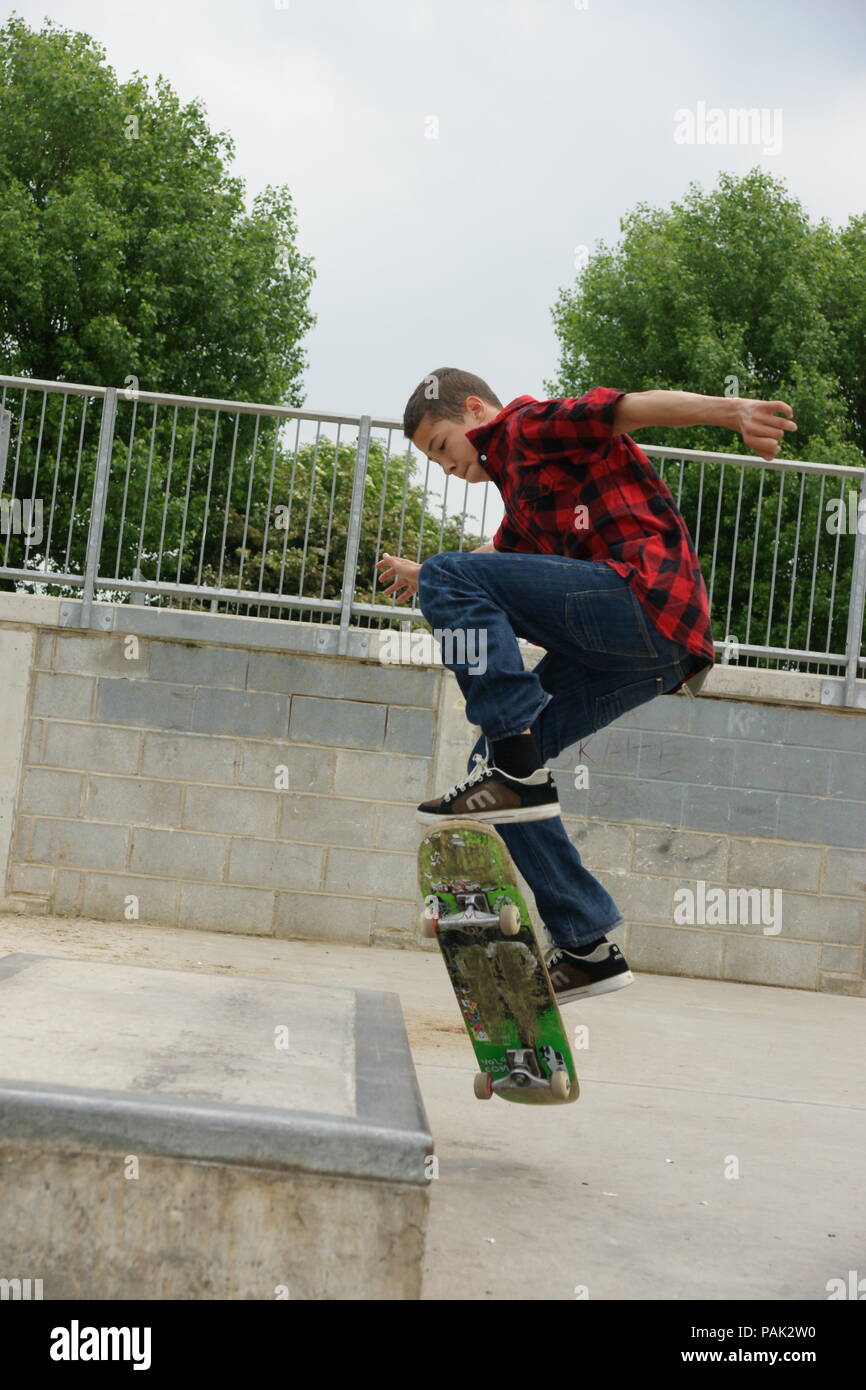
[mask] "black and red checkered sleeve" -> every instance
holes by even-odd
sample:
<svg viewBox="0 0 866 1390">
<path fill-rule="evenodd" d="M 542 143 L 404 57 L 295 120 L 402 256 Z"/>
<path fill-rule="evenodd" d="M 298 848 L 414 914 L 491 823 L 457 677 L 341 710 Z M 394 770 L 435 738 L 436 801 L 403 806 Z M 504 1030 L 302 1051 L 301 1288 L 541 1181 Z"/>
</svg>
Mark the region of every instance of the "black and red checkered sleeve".
<svg viewBox="0 0 866 1390">
<path fill-rule="evenodd" d="M 516 412 L 516 425 L 522 447 L 527 457 L 520 462 L 546 461 L 569 454 L 579 458 L 586 450 L 592 451 L 613 436 L 615 404 L 626 393 L 615 388 L 595 387 L 580 398 L 556 398 L 544 401 L 535 401 Z"/>
</svg>

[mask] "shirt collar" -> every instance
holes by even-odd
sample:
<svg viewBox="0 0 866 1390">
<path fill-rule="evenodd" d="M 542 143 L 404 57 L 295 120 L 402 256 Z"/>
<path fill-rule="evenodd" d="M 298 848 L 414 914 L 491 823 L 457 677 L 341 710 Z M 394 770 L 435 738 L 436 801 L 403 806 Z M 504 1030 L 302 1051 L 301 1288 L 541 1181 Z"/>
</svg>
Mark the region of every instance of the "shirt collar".
<svg viewBox="0 0 866 1390">
<path fill-rule="evenodd" d="M 524 394 L 514 399 L 494 417 L 484 424 L 466 431 L 466 437 L 476 449 L 482 462 L 498 463 L 497 448 L 504 436 L 503 425 L 511 414 L 535 400 L 531 395 Z"/>
</svg>

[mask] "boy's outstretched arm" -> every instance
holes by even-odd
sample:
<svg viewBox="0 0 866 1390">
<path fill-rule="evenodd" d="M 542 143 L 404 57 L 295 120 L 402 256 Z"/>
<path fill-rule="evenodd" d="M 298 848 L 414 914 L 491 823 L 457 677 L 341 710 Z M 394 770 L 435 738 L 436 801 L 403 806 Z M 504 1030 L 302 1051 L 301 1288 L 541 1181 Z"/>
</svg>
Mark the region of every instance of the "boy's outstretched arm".
<svg viewBox="0 0 866 1390">
<path fill-rule="evenodd" d="M 713 425 L 735 430 L 741 434 L 746 445 L 765 460 L 770 461 L 777 455 L 784 432 L 796 430 L 792 408 L 785 402 L 732 397 L 718 397 L 674 390 L 651 390 L 646 392 L 628 393 L 617 401 L 614 411 L 614 428 L 616 433 L 632 433 L 637 429 L 655 426 Z"/>
</svg>

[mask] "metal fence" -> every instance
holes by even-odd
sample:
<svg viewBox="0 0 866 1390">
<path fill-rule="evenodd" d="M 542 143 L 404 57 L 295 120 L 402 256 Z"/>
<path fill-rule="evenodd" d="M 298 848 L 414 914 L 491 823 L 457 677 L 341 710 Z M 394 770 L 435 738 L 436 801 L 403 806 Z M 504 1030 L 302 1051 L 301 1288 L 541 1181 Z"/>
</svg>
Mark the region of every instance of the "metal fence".
<svg viewBox="0 0 866 1390">
<path fill-rule="evenodd" d="M 132 379 L 121 389 L 0 376 L 0 575 L 21 591 L 78 597 L 77 625 L 91 626 L 94 600 L 309 619 L 333 630 L 333 650 L 345 654 L 351 627 L 423 621 L 417 607 L 381 599 L 376 561 L 384 550 L 419 560 L 440 550 L 472 548 L 490 537 L 503 510 L 495 485 L 462 483 L 462 496 L 453 497 L 453 481 L 406 443 L 398 420 L 139 391 Z M 843 703 L 856 704 L 866 600 L 866 469 L 642 445 L 678 503 L 700 554 L 721 659 L 844 676 Z"/>
</svg>

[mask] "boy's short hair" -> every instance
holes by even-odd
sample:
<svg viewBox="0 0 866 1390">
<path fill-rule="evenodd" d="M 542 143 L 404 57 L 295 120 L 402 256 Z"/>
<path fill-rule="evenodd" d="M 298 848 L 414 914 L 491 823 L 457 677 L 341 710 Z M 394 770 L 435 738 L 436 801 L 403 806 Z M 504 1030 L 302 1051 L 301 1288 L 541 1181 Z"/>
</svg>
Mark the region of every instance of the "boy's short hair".
<svg viewBox="0 0 866 1390">
<path fill-rule="evenodd" d="M 405 437 L 411 440 L 426 415 L 431 421 L 446 420 L 462 421 L 465 413 L 465 402 L 468 396 L 475 395 L 501 410 L 502 403 L 486 382 L 477 375 L 455 368 L 445 367 L 429 373 L 413 392 L 405 408 L 403 425 Z"/>
</svg>

